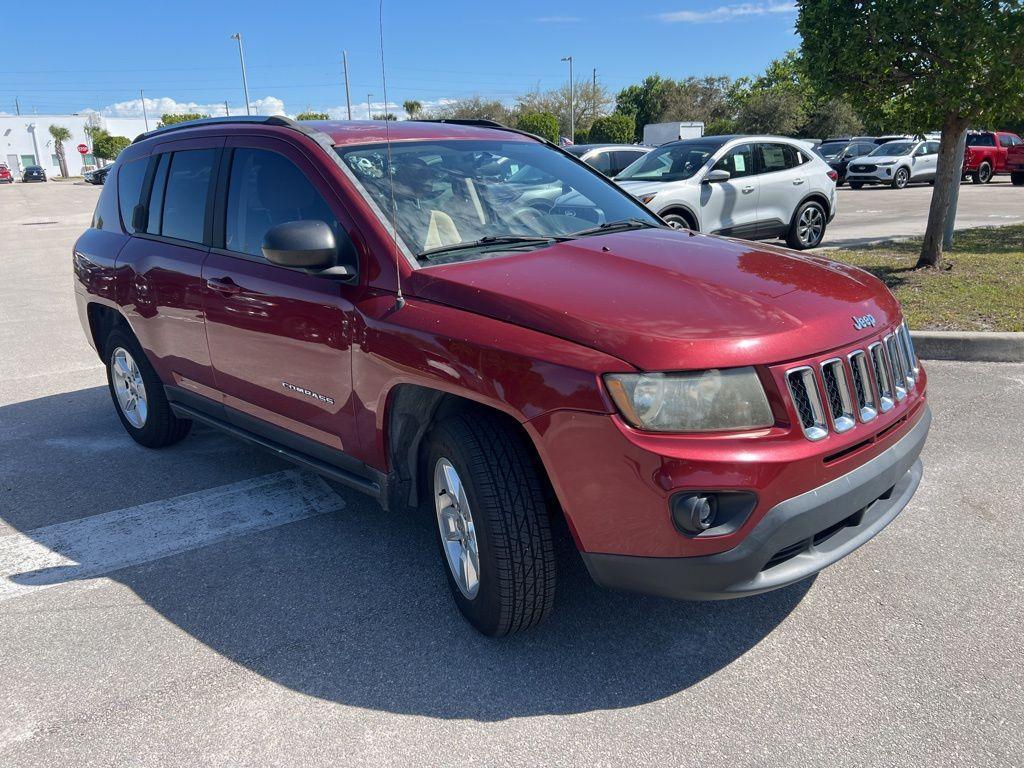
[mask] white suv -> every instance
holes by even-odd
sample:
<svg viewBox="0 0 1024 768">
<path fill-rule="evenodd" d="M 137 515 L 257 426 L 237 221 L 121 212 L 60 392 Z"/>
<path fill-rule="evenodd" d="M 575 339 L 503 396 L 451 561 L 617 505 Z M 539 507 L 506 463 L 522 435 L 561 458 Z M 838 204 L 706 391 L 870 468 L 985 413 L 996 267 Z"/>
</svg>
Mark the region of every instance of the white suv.
<svg viewBox="0 0 1024 768">
<path fill-rule="evenodd" d="M 753 239 L 785 238 L 790 247 L 801 249 L 817 247 L 823 239 L 827 223 L 834 217 L 836 210 L 836 172 L 805 143 L 798 140 L 768 136 L 710 136 L 665 144 L 625 168 L 614 180 L 671 224 L 697 231 Z"/>
<path fill-rule="evenodd" d="M 904 139 L 883 143 L 868 155 L 851 160 L 847 168 L 847 181 L 852 189 L 858 189 L 867 184 L 885 184 L 901 190 L 911 182 L 934 182 L 936 174 L 939 140 L 927 140 Z"/>
</svg>

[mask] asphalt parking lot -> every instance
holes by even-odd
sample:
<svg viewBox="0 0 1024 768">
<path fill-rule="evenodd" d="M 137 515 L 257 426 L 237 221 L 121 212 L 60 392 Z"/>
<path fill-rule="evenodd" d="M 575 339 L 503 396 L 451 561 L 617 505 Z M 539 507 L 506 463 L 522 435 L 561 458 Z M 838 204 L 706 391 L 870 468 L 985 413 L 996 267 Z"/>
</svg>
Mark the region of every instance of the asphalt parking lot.
<svg viewBox="0 0 1024 768">
<path fill-rule="evenodd" d="M 99 188 L 56 182 L 0 188 L 0 660 L 0 766 L 405 765 L 1020 766 L 1024 725 L 1024 593 L 1020 578 L 1024 499 L 1024 365 L 932 363 L 928 366 L 934 426 L 924 453 L 925 479 L 913 502 L 883 535 L 812 581 L 740 602 L 697 604 L 613 594 L 594 588 L 576 560 L 565 562 L 554 617 L 534 632 L 499 641 L 483 639 L 462 621 L 446 592 L 429 521 L 382 511 L 373 503 L 203 427 L 172 449 L 153 453 L 134 444 L 120 428 L 105 388 L 103 370 L 79 328 L 72 293 L 70 247 L 89 219 Z M 892 216 L 893 202 L 916 206 L 925 189 L 841 191 L 844 212 L 863 204 L 865 217 Z M 976 191 L 996 198 L 1019 190 L 998 185 Z M 975 189 L 964 186 L 965 211 L 975 208 Z"/>
</svg>

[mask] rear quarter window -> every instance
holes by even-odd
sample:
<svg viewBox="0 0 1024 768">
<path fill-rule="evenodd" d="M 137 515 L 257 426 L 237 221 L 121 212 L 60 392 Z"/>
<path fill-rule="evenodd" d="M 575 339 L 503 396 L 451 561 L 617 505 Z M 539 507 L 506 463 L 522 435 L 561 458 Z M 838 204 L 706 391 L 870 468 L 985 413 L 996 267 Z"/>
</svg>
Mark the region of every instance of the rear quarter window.
<svg viewBox="0 0 1024 768">
<path fill-rule="evenodd" d="M 108 178 L 101 191 L 94 213 L 91 225 L 94 229 L 109 231 L 121 231 L 118 209 L 118 198 L 115 174 L 119 170 L 115 168 L 108 174 Z"/>
<path fill-rule="evenodd" d="M 148 157 L 129 162 L 120 167 L 117 174 L 117 189 L 121 219 L 125 231 L 131 233 L 135 231 L 133 225 L 133 215 L 135 207 L 139 204 L 142 187 L 149 161 Z M 104 185 L 105 190 L 110 182 Z"/>
</svg>

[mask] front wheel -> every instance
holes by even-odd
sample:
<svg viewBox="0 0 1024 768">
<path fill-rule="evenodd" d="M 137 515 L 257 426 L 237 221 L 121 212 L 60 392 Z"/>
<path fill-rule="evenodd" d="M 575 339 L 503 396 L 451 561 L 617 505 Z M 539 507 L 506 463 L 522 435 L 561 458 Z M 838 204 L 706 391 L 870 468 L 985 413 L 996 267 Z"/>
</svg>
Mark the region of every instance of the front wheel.
<svg viewBox="0 0 1024 768">
<path fill-rule="evenodd" d="M 899 168 L 896 172 L 892 182 L 892 187 L 896 189 L 902 189 L 906 187 L 910 180 L 910 176 L 909 171 L 905 168 Z"/>
<path fill-rule="evenodd" d="M 851 189 L 856 190 L 862 189 L 864 185 L 863 182 L 855 181 L 850 181 L 849 185 Z"/>
<path fill-rule="evenodd" d="M 1024 172 L 1011 172 L 1011 181 L 1012 185 L 1017 186 L 1024 186 Z"/>
<path fill-rule="evenodd" d="M 979 167 L 977 171 L 972 173 L 971 176 L 972 182 L 976 184 L 981 184 L 988 183 L 992 177 L 992 168 L 990 164 L 984 161 Z"/>
<path fill-rule="evenodd" d="M 549 516 L 540 471 L 521 437 L 495 415 L 466 412 L 443 420 L 432 430 L 423 468 L 426 484 L 430 488 L 441 559 L 452 596 L 462 614 L 478 631 L 489 636 L 505 636 L 537 625 L 550 613 L 554 599 L 556 575 L 555 555 Z"/>
<path fill-rule="evenodd" d="M 827 219 L 824 209 L 818 202 L 808 201 L 799 208 L 794 216 L 786 239 L 789 246 L 794 249 L 803 250 L 816 247 L 821 243 L 826 229 Z"/>
<path fill-rule="evenodd" d="M 694 230 L 695 228 L 691 222 L 683 215 L 676 213 L 669 213 L 662 216 L 662 219 L 674 229 L 687 229 Z"/>
</svg>

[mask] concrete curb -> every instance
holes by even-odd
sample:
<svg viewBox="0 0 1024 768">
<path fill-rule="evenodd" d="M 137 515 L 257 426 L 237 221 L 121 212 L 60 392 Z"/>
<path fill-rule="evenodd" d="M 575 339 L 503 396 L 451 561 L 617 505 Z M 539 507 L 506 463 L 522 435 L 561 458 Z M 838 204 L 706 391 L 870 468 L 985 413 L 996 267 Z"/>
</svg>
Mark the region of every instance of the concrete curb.
<svg viewBox="0 0 1024 768">
<path fill-rule="evenodd" d="M 922 359 L 988 362 L 1024 362 L 1024 333 L 1002 332 L 912 331 L 911 335 L 917 355 Z"/>
</svg>

